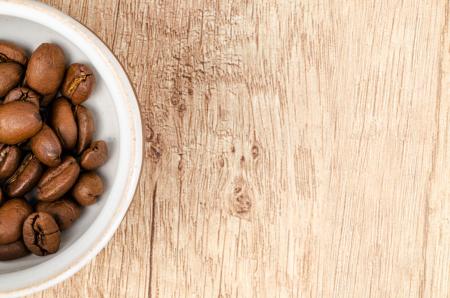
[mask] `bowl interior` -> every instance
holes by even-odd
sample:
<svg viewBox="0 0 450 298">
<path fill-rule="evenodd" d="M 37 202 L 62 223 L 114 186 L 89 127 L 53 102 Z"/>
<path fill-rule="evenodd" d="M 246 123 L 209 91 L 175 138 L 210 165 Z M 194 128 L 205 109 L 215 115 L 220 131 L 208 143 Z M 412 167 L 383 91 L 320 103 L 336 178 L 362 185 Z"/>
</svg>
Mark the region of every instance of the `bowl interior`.
<svg viewBox="0 0 450 298">
<path fill-rule="evenodd" d="M 96 87 L 89 100 L 85 102 L 85 105 L 92 110 L 95 119 L 96 129 L 95 139 L 103 139 L 108 143 L 109 153 L 109 157 L 108 162 L 98 171 L 105 181 L 105 192 L 100 199 L 95 205 L 85 208 L 80 219 L 69 229 L 62 233 L 62 239 L 61 248 L 58 253 L 45 257 L 30 256 L 14 261 L 4 262 L 0 262 L 0 280 L 2 275 L 19 271 L 36 266 L 51 259 L 55 258 L 62 254 L 83 235 L 88 228 L 93 226 L 95 221 L 99 216 L 103 208 L 108 201 L 111 190 L 111 186 L 117 175 L 118 163 L 120 153 L 119 146 L 120 134 L 118 116 L 116 106 L 112 98 L 110 91 L 102 77 L 102 73 L 95 65 L 71 39 L 56 32 L 43 25 L 27 20 L 21 18 L 3 15 L 0 12 L 0 39 L 13 41 L 27 49 L 29 55 L 40 44 L 44 42 L 49 42 L 56 43 L 64 49 L 68 63 L 72 63 L 76 62 L 85 63 L 92 67 L 95 73 L 97 81 Z M 0 284 L 0 293 L 2 288 Z"/>
</svg>

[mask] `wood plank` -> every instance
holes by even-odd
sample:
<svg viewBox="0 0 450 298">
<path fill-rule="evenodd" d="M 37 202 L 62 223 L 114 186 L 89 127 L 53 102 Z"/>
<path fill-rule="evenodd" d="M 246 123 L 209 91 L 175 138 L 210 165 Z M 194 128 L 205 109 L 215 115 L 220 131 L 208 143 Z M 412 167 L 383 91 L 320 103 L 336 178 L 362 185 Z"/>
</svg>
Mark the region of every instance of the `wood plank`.
<svg viewBox="0 0 450 298">
<path fill-rule="evenodd" d="M 45 0 L 88 26 L 113 49 L 129 74 L 138 94 L 145 124 L 145 166 L 137 195 L 122 225 L 106 249 L 89 265 L 69 280 L 34 297 L 244 297 L 444 297 L 449 295 L 449 281 L 450 208 L 448 124 L 450 107 L 449 1 L 391 1 L 387 0 L 351 1 L 311 0 L 296 1 L 154 0 L 101 1 Z"/>
</svg>

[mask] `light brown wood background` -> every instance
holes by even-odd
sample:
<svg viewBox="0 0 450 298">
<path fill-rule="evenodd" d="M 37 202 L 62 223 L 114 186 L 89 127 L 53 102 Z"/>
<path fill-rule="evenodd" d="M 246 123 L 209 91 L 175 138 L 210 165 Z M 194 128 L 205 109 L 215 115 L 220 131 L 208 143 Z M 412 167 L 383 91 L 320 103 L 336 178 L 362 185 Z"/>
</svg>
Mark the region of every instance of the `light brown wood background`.
<svg viewBox="0 0 450 298">
<path fill-rule="evenodd" d="M 108 44 L 123 64 L 136 88 L 145 122 L 145 165 L 137 194 L 127 216 L 107 248 L 88 266 L 69 280 L 34 297 L 448 297 L 450 293 L 450 72 L 449 0 L 443 0 L 352 0 L 284 0 L 146 0 L 45 0 L 88 26 Z"/>
</svg>

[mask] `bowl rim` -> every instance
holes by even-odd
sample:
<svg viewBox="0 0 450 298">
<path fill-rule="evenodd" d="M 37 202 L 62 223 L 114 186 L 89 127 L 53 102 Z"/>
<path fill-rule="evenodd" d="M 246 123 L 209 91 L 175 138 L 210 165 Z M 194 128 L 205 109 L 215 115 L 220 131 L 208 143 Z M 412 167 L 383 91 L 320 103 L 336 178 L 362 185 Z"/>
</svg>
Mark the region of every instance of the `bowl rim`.
<svg viewBox="0 0 450 298">
<path fill-rule="evenodd" d="M 131 142 L 130 147 L 131 153 L 126 185 L 122 194 L 122 198 L 112 216 L 108 219 L 110 224 L 105 229 L 98 232 L 92 245 L 85 250 L 81 256 L 68 263 L 54 274 L 39 282 L 14 290 L 0 293 L 0 297 L 22 296 L 27 295 L 43 290 L 67 279 L 83 268 L 106 246 L 120 225 L 135 195 L 143 166 L 143 130 L 141 113 L 136 94 L 129 78 L 120 62 L 106 44 L 92 31 L 76 20 L 55 8 L 43 3 L 31 0 L 0 0 L 0 16 L 5 15 L 26 19 L 49 27 L 45 22 L 53 21 L 58 23 L 59 30 L 51 29 L 58 32 L 65 31 L 87 38 L 91 43 L 87 46 L 100 57 L 103 58 L 103 62 L 115 72 L 115 80 L 123 92 L 124 103 L 128 108 L 128 122 L 131 126 L 130 133 Z M 23 11 L 28 12 L 27 16 L 32 13 L 33 17 L 24 17 Z M 46 21 L 42 21 L 41 16 L 45 16 Z"/>
</svg>

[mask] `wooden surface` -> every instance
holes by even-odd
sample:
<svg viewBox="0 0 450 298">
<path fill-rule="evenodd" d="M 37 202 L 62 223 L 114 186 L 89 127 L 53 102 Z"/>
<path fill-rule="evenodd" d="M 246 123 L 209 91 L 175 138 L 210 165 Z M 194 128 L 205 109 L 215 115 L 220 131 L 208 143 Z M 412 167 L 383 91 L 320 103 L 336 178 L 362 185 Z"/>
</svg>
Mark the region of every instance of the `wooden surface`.
<svg viewBox="0 0 450 298">
<path fill-rule="evenodd" d="M 120 228 L 105 250 L 88 266 L 69 280 L 34 297 L 448 297 L 450 293 L 450 150 L 449 133 L 450 111 L 450 60 L 449 1 L 335 0 L 270 1 L 266 0 L 109 0 L 45 0 L 90 27 L 111 47 L 128 72 L 138 94 L 145 124 L 145 165 L 136 197 Z"/>
</svg>

